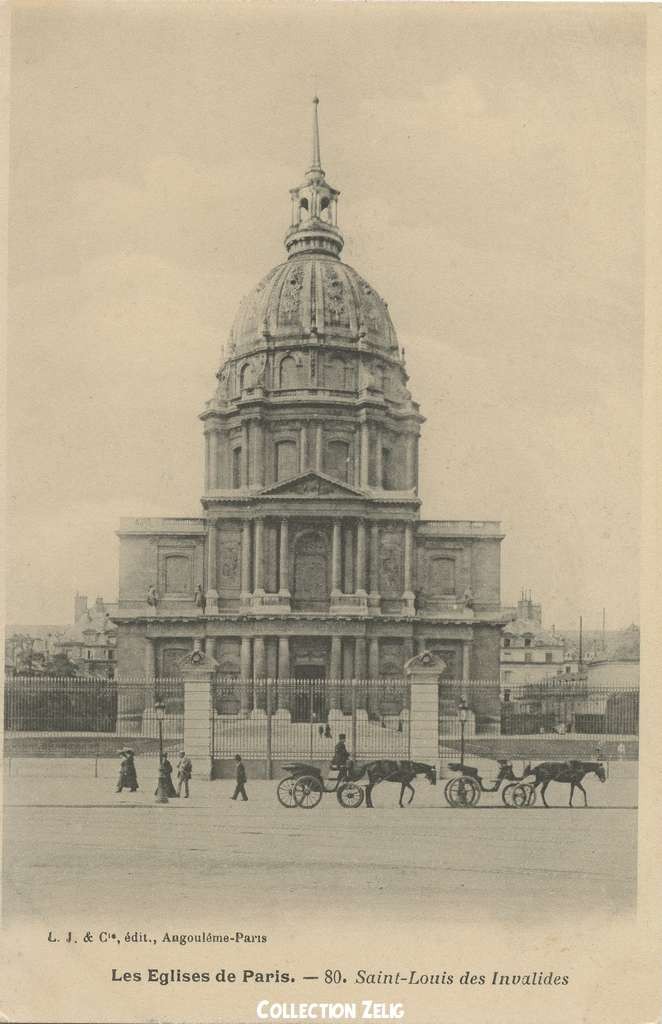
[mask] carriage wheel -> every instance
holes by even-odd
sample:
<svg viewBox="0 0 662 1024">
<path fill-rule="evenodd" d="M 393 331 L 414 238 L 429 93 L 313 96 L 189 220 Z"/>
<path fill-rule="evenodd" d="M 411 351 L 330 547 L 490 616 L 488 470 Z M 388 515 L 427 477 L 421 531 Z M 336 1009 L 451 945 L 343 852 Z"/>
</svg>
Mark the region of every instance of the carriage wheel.
<svg viewBox="0 0 662 1024">
<path fill-rule="evenodd" d="M 281 805 L 289 809 L 296 806 L 295 790 L 296 780 L 293 776 L 285 778 L 279 782 L 277 789 L 277 797 Z"/>
<path fill-rule="evenodd" d="M 352 782 L 341 784 L 337 792 L 337 801 L 345 808 L 356 808 L 360 807 L 364 799 L 364 792 L 363 788 Z"/>
<path fill-rule="evenodd" d="M 475 806 L 480 798 L 480 789 L 475 780 L 465 776 L 461 776 L 450 780 L 445 789 L 445 795 L 447 800 L 452 807 L 470 807 Z"/>
<path fill-rule="evenodd" d="M 322 784 L 319 779 L 314 776 L 308 776 L 304 775 L 297 778 L 294 787 L 294 797 L 296 806 L 305 809 L 311 809 L 317 806 L 322 798 L 323 792 Z"/>
<path fill-rule="evenodd" d="M 520 808 L 529 806 L 530 795 L 528 785 L 519 783 L 515 783 L 508 787 L 508 801 L 507 806 L 514 808 Z"/>
</svg>

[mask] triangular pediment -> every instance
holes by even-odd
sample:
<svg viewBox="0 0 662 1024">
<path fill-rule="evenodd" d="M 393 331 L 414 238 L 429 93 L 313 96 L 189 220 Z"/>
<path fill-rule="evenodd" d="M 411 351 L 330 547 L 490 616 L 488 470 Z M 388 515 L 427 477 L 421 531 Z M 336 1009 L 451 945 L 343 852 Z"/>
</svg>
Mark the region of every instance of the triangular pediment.
<svg viewBox="0 0 662 1024">
<path fill-rule="evenodd" d="M 261 495 L 273 495 L 284 496 L 288 495 L 303 496 L 308 495 L 312 496 L 365 497 L 364 493 L 348 484 L 342 483 L 316 471 L 310 471 L 279 482 L 261 491 Z"/>
</svg>

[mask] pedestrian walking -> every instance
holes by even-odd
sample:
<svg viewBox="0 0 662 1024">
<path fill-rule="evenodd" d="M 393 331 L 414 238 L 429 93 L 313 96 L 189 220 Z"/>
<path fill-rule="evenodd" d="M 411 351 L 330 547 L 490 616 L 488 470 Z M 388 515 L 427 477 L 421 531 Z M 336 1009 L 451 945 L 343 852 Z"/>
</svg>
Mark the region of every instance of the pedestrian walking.
<svg viewBox="0 0 662 1024">
<path fill-rule="evenodd" d="M 327 723 L 324 730 L 324 737 L 328 739 L 332 738 L 332 734 L 331 732 L 330 725 Z"/>
<path fill-rule="evenodd" d="M 192 774 L 192 764 L 191 760 L 186 754 L 184 750 L 179 752 L 179 758 L 177 766 L 177 775 L 178 783 L 175 795 L 180 798 L 182 789 L 184 789 L 184 798 L 189 798 L 189 784 Z"/>
<path fill-rule="evenodd" d="M 236 769 L 235 773 L 236 783 L 235 790 L 231 799 L 235 801 L 240 794 L 243 801 L 247 801 L 248 797 L 245 788 L 246 778 L 246 771 L 241 757 L 238 753 L 235 757 L 236 765 Z"/>
<path fill-rule="evenodd" d="M 161 767 L 165 775 L 165 794 L 168 798 L 180 796 L 174 786 L 172 777 L 173 773 L 173 764 L 169 761 L 167 752 L 164 752 Z M 155 796 L 158 792 L 158 785 L 155 794 Z"/>
<path fill-rule="evenodd" d="M 139 788 L 134 759 L 134 752 L 129 748 L 125 748 L 119 752 L 120 756 L 120 766 L 116 792 L 122 792 L 124 788 L 128 788 L 130 792 L 134 792 Z"/>
</svg>

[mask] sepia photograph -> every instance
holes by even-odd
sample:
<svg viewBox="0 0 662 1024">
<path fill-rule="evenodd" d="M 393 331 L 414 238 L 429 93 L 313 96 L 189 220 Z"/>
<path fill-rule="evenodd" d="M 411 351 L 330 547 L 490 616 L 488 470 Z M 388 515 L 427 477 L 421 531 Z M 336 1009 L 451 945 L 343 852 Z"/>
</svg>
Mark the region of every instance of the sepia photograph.
<svg viewBox="0 0 662 1024">
<path fill-rule="evenodd" d="M 400 1020 L 415 1024 L 646 1023 L 661 1012 L 649 869 L 652 754 L 642 733 L 654 723 L 651 663 L 643 656 L 652 557 L 645 541 L 651 376 L 648 247 L 656 236 L 647 196 L 651 181 L 651 12 L 646 4 L 93 2 L 13 3 L 9 13 L 9 133 L 2 901 L 0 1015 L 5 1021 L 252 1024 L 262 1020 Z"/>
</svg>

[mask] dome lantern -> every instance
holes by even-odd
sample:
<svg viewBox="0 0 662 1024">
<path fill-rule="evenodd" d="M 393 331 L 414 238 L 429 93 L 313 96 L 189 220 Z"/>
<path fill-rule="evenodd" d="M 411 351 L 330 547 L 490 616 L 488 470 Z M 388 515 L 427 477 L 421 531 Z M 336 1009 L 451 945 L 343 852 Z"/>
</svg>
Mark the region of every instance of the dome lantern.
<svg viewBox="0 0 662 1024">
<path fill-rule="evenodd" d="M 284 241 L 290 258 L 300 253 L 322 253 L 338 257 L 343 247 L 343 237 L 337 226 L 337 202 L 340 192 L 327 183 L 321 164 L 318 113 L 319 98 L 315 96 L 313 100 L 313 133 L 312 162 L 304 183 L 290 190 L 292 213 L 290 227 Z"/>
</svg>

